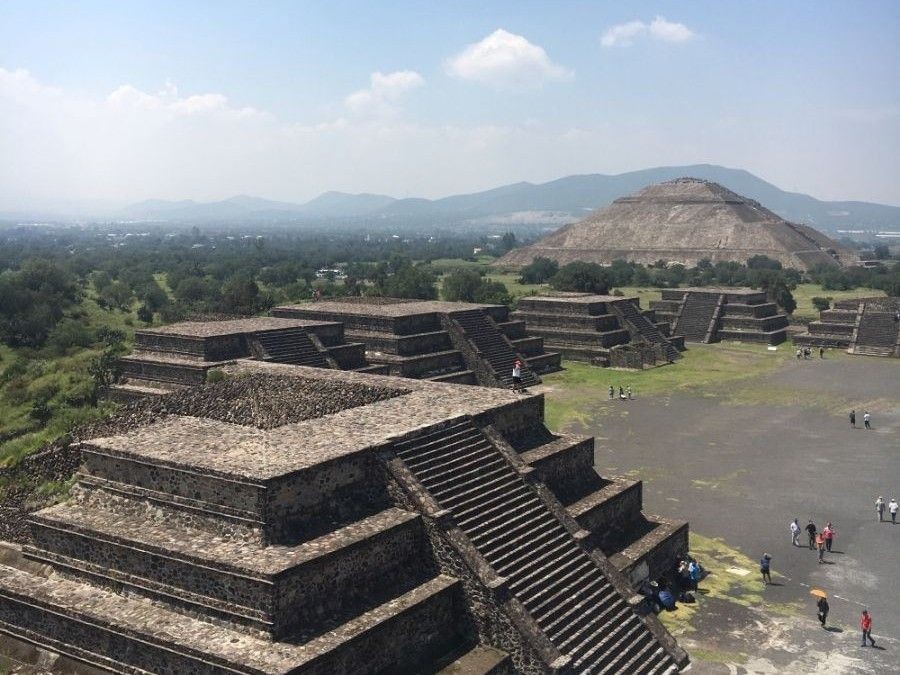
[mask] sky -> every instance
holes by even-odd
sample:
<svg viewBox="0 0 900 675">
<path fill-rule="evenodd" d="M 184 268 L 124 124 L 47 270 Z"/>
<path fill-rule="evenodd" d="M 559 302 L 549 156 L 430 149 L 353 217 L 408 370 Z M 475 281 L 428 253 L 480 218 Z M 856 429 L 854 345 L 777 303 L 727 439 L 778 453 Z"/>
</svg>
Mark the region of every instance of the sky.
<svg viewBox="0 0 900 675">
<path fill-rule="evenodd" d="M 0 0 L 0 209 L 64 208 L 73 204 L 123 204 L 150 198 L 213 200 L 244 194 L 302 203 L 327 190 L 435 198 L 522 181 L 541 182 L 577 173 L 616 173 L 664 165 L 712 163 L 748 170 L 782 188 L 826 199 L 855 199 L 900 205 L 900 1 L 607 2 L 559 1 L 349 2 L 188 2 L 57 2 Z"/>
</svg>

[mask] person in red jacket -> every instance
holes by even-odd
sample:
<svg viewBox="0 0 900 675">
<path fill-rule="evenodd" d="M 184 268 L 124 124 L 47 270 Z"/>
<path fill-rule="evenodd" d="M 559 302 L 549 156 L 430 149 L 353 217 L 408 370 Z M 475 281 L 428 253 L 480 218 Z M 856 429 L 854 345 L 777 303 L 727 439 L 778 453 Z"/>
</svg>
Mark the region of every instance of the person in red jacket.
<svg viewBox="0 0 900 675">
<path fill-rule="evenodd" d="M 867 639 L 871 642 L 871 646 L 875 647 L 875 642 L 871 635 L 871 629 L 872 619 L 867 610 L 863 610 L 860 619 L 860 627 L 862 631 L 862 647 L 867 647 L 866 641 Z"/>
</svg>

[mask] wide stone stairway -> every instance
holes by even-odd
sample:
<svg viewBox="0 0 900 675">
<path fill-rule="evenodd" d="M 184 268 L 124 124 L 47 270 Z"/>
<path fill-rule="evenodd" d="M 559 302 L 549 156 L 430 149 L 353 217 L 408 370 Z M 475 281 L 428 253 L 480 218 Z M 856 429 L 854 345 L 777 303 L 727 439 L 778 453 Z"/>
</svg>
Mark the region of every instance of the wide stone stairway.
<svg viewBox="0 0 900 675">
<path fill-rule="evenodd" d="M 685 341 L 700 342 L 708 342 L 710 335 L 710 326 L 720 302 L 721 298 L 713 294 L 688 293 L 673 330 L 684 337 Z"/>
<path fill-rule="evenodd" d="M 451 321 L 455 322 L 475 348 L 477 354 L 492 370 L 495 378 L 506 387 L 512 385 L 512 371 L 515 360 L 522 360 L 522 379 L 525 386 L 540 384 L 540 379 L 528 366 L 524 357 L 522 357 L 513 349 L 508 340 L 496 327 L 486 313 L 480 310 L 466 310 L 448 313 Z"/>
<path fill-rule="evenodd" d="M 560 521 L 532 485 L 527 484 L 500 449 L 467 418 L 433 432 L 395 443 L 396 453 L 440 507 L 451 512 L 453 520 L 491 567 L 508 582 L 509 591 L 517 598 L 550 641 L 568 660 L 565 672 L 600 673 L 663 673 L 675 668 L 674 662 L 638 615 L 606 577 L 600 567 Z"/>
<path fill-rule="evenodd" d="M 610 304 L 612 311 L 618 313 L 623 320 L 629 324 L 634 331 L 646 339 L 648 343 L 661 349 L 670 362 L 680 358 L 680 352 L 655 324 L 648 319 L 631 301 L 624 301 Z"/>
<path fill-rule="evenodd" d="M 893 356 L 898 343 L 898 333 L 900 333 L 900 323 L 896 319 L 896 315 L 890 312 L 873 310 L 867 303 L 862 312 L 858 328 L 856 340 L 852 346 L 852 353 L 879 356 Z"/>
<path fill-rule="evenodd" d="M 261 359 L 281 363 L 325 368 L 329 367 L 325 353 L 318 348 L 304 329 L 290 329 L 277 332 L 266 332 L 254 334 L 251 339 L 264 351 Z"/>
</svg>

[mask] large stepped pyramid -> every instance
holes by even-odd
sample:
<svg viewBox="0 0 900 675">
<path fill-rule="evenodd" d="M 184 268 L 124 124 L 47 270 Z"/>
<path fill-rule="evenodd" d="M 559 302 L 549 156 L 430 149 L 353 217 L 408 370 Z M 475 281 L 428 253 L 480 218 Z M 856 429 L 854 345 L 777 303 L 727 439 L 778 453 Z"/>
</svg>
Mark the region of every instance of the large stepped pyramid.
<svg viewBox="0 0 900 675">
<path fill-rule="evenodd" d="M 552 295 L 520 298 L 516 311 L 512 313 L 513 318 L 526 323 L 530 333 L 543 338 L 548 347 L 569 359 L 588 362 L 594 365 L 637 368 L 670 363 L 680 357 L 680 351 L 684 349 L 684 337 L 671 335 L 668 322 L 657 322 L 654 311 L 641 311 L 638 297 L 630 298 L 569 292 Z"/>
<path fill-rule="evenodd" d="M 699 287 L 694 288 L 662 289 L 660 301 L 651 301 L 650 305 L 659 317 L 671 322 L 672 330 L 683 336 L 686 341 L 704 343 L 717 342 L 724 339 L 778 345 L 787 339 L 788 317 L 779 311 L 776 304 L 768 301 L 765 292 L 744 287 L 725 287 L 721 288 Z"/>
<path fill-rule="evenodd" d="M 811 321 L 806 332 L 794 336 L 794 344 L 807 346 L 847 348 L 848 353 L 861 355 L 891 357 L 900 357 L 900 298 L 870 297 L 835 302 L 834 308 L 821 311 L 819 321 Z"/>
<path fill-rule="evenodd" d="M 654 616 L 638 610 L 630 583 L 641 566 L 650 574 L 672 565 L 672 556 L 684 551 L 686 527 L 664 539 L 642 538 L 648 553 L 640 560 L 622 559 L 624 537 L 606 537 L 644 518 L 633 488 L 594 495 L 592 508 L 576 508 L 601 484 L 613 484 L 593 472 L 593 439 L 552 435 L 543 425 L 543 396 L 250 360 L 239 360 L 224 368 L 228 381 L 258 384 L 289 407 L 273 426 L 249 415 L 242 395 L 226 382 L 204 386 L 205 396 L 216 401 L 230 391 L 215 417 L 164 416 L 147 425 L 81 443 L 83 464 L 69 500 L 32 514 L 30 544 L 22 548 L 23 560 L 0 565 L 0 632 L 105 670 L 126 673 L 530 673 L 667 673 L 685 665 L 686 657 Z M 339 403 L 321 400 L 325 381 L 336 388 Z"/>
<path fill-rule="evenodd" d="M 392 298 L 345 298 L 330 301 L 281 306 L 272 310 L 273 316 L 311 320 L 340 322 L 345 325 L 348 338 L 365 344 L 368 361 L 386 368 L 389 374 L 444 382 L 508 388 L 511 384 L 513 361 L 522 360 L 523 381 L 526 386 L 539 383 L 539 374 L 560 369 L 559 353 L 545 351 L 542 337 L 528 334 L 525 322 L 510 319 L 508 307 L 501 305 L 429 301 L 414 301 Z"/>
</svg>

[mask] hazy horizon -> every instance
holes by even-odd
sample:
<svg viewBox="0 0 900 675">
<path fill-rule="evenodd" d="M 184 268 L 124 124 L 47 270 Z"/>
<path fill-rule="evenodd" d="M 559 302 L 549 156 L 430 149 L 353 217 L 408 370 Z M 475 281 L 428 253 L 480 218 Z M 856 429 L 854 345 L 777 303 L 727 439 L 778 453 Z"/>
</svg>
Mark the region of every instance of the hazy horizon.
<svg viewBox="0 0 900 675">
<path fill-rule="evenodd" d="M 638 2 L 619 5 L 460 2 L 452 5 L 273 2 L 262 6 L 230 1 L 206 7 L 164 2 L 0 3 L 0 210 L 55 209 L 77 203 L 124 205 L 148 199 L 215 201 L 242 194 L 301 204 L 327 191 L 433 198 L 481 191 L 521 181 L 541 183 L 576 174 L 616 174 L 658 166 L 716 164 L 748 171 L 782 189 L 824 199 L 900 204 L 900 24 L 899 3 L 870 1 L 850 5 L 761 2 L 751 8 L 719 3 Z"/>
</svg>

